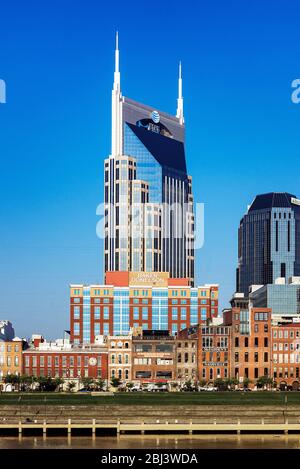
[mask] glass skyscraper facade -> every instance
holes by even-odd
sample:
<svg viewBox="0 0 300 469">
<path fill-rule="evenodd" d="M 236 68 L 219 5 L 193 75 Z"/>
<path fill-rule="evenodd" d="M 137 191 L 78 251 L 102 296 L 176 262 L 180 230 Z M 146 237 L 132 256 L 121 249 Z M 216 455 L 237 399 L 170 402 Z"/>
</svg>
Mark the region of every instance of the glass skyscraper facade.
<svg viewBox="0 0 300 469">
<path fill-rule="evenodd" d="M 190 285 L 194 285 L 194 223 L 193 200 L 191 185 L 191 178 L 187 173 L 186 165 L 181 71 L 180 67 L 178 104 L 176 116 L 161 112 L 123 96 L 120 89 L 119 52 L 117 47 L 113 90 L 112 95 L 112 154 L 105 160 L 104 175 L 105 228 L 104 271 L 125 271 L 168 272 L 172 278 L 188 278 Z"/>
<path fill-rule="evenodd" d="M 254 285 L 260 285 L 273 284 L 277 278 L 283 278 L 287 281 L 291 277 L 300 275 L 300 200 L 293 195 L 286 193 L 268 193 L 256 196 L 240 223 L 238 237 L 238 263 L 236 283 L 236 291 L 244 293 L 245 297 L 249 296 L 249 286 Z"/>
<path fill-rule="evenodd" d="M 272 308 L 272 317 L 281 316 L 279 317 L 300 316 L 300 284 L 298 278 L 296 283 L 265 285 L 251 293 L 250 294 L 250 300 L 254 308 Z"/>
</svg>

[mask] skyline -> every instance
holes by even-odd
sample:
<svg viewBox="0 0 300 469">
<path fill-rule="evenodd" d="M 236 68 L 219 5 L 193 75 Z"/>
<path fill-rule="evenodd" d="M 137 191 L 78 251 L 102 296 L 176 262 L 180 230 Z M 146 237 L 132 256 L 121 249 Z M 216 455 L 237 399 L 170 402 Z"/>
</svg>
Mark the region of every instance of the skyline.
<svg viewBox="0 0 300 469">
<path fill-rule="evenodd" d="M 171 21 L 162 27 L 144 6 L 140 6 L 140 14 L 129 12 L 121 5 L 116 14 L 110 6 L 106 7 L 107 21 L 103 21 L 103 8 L 89 1 L 90 9 L 86 9 L 82 2 L 77 2 L 71 11 L 71 2 L 65 1 L 60 6 L 60 15 L 49 5 L 43 9 L 33 1 L 27 11 L 24 5 L 13 11 L 14 2 L 4 7 L 6 21 L 0 34 L 1 43 L 7 46 L 0 51 L 0 75 L 7 85 L 7 103 L 0 106 L 0 125 L 1 185 L 3 229 L 0 234 L 2 295 L 0 318 L 12 320 L 17 335 L 27 336 L 35 332 L 54 338 L 61 335 L 69 320 L 68 285 L 76 282 L 93 283 L 102 279 L 102 246 L 94 231 L 97 223 L 96 207 L 103 199 L 103 160 L 110 152 L 110 104 L 113 73 L 115 29 L 119 29 L 121 54 L 122 84 L 124 95 L 176 114 L 178 60 L 183 61 L 183 94 L 185 101 L 188 173 L 193 177 L 195 202 L 205 202 L 205 246 L 196 252 L 196 284 L 220 283 L 220 310 L 225 307 L 235 288 L 235 271 L 237 264 L 237 232 L 240 219 L 256 194 L 275 191 L 299 194 L 296 175 L 300 165 L 297 136 L 300 108 L 291 101 L 291 83 L 299 74 L 296 45 L 299 35 L 296 19 L 289 16 L 288 8 L 280 11 L 278 2 L 271 11 L 257 3 L 243 10 L 235 1 L 228 9 L 220 3 L 218 10 L 207 5 L 195 7 L 198 15 L 192 15 L 187 2 L 182 12 L 170 11 Z M 168 40 L 180 16 L 191 24 L 198 18 L 197 31 L 190 26 L 184 28 L 184 36 L 169 45 Z M 141 34 L 150 39 L 156 27 L 162 44 L 167 43 L 167 53 L 156 50 L 151 42 L 135 41 Z M 137 14 L 135 31 L 131 31 L 125 20 Z M 140 24 L 143 13 L 148 14 L 148 23 Z M 260 12 L 259 19 L 254 16 L 258 8 Z M 243 28 L 239 24 L 240 17 L 244 19 Z"/>
</svg>

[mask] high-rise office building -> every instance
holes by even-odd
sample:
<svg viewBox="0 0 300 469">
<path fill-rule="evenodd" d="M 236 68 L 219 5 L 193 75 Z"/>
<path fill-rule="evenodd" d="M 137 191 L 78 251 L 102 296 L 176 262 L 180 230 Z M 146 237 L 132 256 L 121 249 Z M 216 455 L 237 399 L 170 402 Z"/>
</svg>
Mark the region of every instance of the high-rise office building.
<svg viewBox="0 0 300 469">
<path fill-rule="evenodd" d="M 249 297 L 249 286 L 254 285 L 260 285 L 273 284 L 278 277 L 285 278 L 286 282 L 291 277 L 300 275 L 300 200 L 288 193 L 277 193 L 273 192 L 256 196 L 240 223 L 238 239 L 238 261 L 236 290 Z"/>
<path fill-rule="evenodd" d="M 193 201 L 191 186 L 191 178 L 187 173 L 185 155 L 185 135 L 183 108 L 181 64 L 179 68 L 177 114 L 173 116 L 122 96 L 120 82 L 118 36 L 115 54 L 115 69 L 112 96 L 112 143 L 111 154 L 105 161 L 104 178 L 105 221 L 104 271 L 126 271 L 167 272 L 174 278 L 187 278 L 190 284 L 194 285 L 194 224 Z"/>
</svg>

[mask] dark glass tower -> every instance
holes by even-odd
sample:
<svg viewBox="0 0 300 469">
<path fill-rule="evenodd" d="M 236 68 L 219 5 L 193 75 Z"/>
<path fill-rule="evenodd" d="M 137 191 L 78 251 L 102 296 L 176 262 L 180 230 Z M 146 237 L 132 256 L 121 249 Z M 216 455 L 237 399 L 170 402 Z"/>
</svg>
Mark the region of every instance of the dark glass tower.
<svg viewBox="0 0 300 469">
<path fill-rule="evenodd" d="M 117 43 L 115 54 L 115 70 L 112 94 L 112 151 L 110 156 L 105 159 L 105 178 L 104 183 L 105 203 L 104 271 L 121 271 L 168 272 L 172 278 L 188 278 L 190 285 L 194 284 L 194 215 L 191 177 L 187 174 L 185 151 L 185 130 L 183 112 L 181 65 L 179 69 L 177 111 L 175 116 L 135 101 L 122 95 L 120 85 L 119 52 Z"/>
<path fill-rule="evenodd" d="M 273 193 L 257 195 L 240 222 L 238 237 L 238 263 L 236 283 L 236 291 L 244 293 L 247 298 L 250 285 L 273 284 L 276 278 L 284 277 L 287 281 L 289 277 L 300 275 L 300 200 L 288 193 Z"/>
</svg>

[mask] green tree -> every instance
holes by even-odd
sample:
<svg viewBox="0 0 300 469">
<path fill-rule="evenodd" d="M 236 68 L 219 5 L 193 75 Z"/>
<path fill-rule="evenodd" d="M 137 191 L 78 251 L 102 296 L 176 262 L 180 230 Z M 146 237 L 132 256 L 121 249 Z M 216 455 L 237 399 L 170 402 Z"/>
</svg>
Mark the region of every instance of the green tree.
<svg viewBox="0 0 300 469">
<path fill-rule="evenodd" d="M 10 384 L 15 387 L 15 388 L 19 390 L 20 389 L 20 385 L 21 381 L 20 375 L 14 374 L 7 374 L 4 378 L 5 385 L 6 384 Z"/>
<path fill-rule="evenodd" d="M 220 392 L 220 390 L 224 390 L 226 386 L 226 384 L 224 380 L 220 378 L 218 378 L 214 380 L 214 385 Z"/>
<path fill-rule="evenodd" d="M 77 384 L 73 381 L 69 381 L 67 385 L 67 390 L 68 392 L 72 392 L 76 385 Z"/>
<path fill-rule="evenodd" d="M 252 382 L 249 378 L 245 377 L 243 381 L 243 385 L 245 389 L 247 389 L 251 383 Z"/>
<path fill-rule="evenodd" d="M 99 378 L 95 383 L 95 385 L 97 389 L 97 390 L 102 391 L 104 390 L 105 384 L 105 380 L 104 380 L 101 378 Z"/>
<path fill-rule="evenodd" d="M 201 387 L 205 387 L 207 383 L 205 379 L 200 379 L 199 382 L 199 386 Z"/>
<path fill-rule="evenodd" d="M 195 389 L 194 388 L 193 384 L 191 380 L 187 380 L 184 384 L 183 389 L 185 390 L 183 391 L 191 392 Z"/>
<path fill-rule="evenodd" d="M 64 383 L 64 380 L 62 378 L 58 377 L 57 377 L 53 379 L 53 382 L 55 386 L 55 390 L 59 392 L 61 388 Z"/>
<path fill-rule="evenodd" d="M 89 377 L 85 377 L 81 378 L 81 381 L 83 385 L 83 387 L 89 391 L 92 389 L 94 382 L 93 378 Z"/>
<path fill-rule="evenodd" d="M 42 392 L 51 392 L 55 390 L 57 386 L 56 385 L 55 380 L 48 376 L 47 377 L 43 376 L 39 376 L 36 380 L 39 386 L 39 390 Z"/>
<path fill-rule="evenodd" d="M 226 379 L 225 380 L 225 384 L 230 390 L 234 390 L 235 386 L 239 384 L 239 380 L 236 378 L 228 378 Z"/>
<path fill-rule="evenodd" d="M 130 390 L 133 388 L 134 384 L 135 383 L 129 382 L 126 384 L 127 389 Z"/>
<path fill-rule="evenodd" d="M 266 376 L 262 376 L 257 379 L 256 384 L 258 388 L 262 388 L 267 387 L 268 390 L 273 384 L 273 379 L 271 377 L 264 375 Z"/>
<path fill-rule="evenodd" d="M 121 384 L 121 380 L 119 378 L 115 377 L 111 378 L 111 386 L 116 387 L 114 388 L 118 388 Z"/>
</svg>

